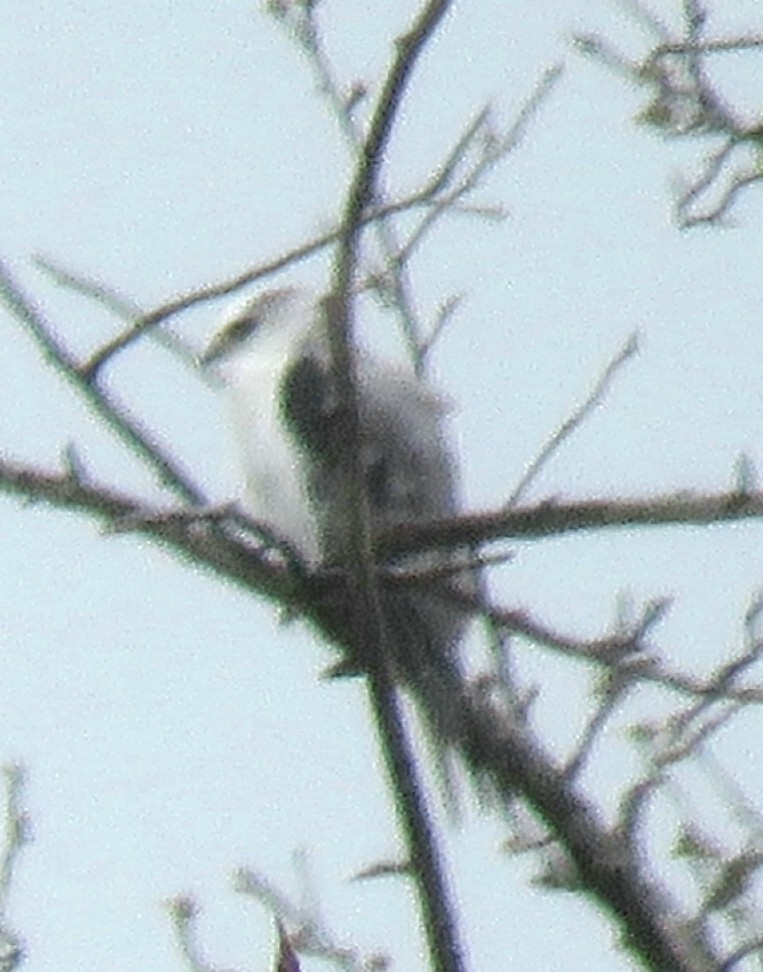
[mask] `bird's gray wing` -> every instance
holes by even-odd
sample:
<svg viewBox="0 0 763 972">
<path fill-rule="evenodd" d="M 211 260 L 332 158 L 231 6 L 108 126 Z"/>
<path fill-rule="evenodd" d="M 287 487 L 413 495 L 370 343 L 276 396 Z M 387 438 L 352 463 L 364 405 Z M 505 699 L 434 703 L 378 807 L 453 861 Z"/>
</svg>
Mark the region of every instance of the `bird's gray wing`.
<svg viewBox="0 0 763 972">
<path fill-rule="evenodd" d="M 455 463 L 444 438 L 442 402 L 412 376 L 371 360 L 359 363 L 358 386 L 360 440 L 357 444 L 365 476 L 370 513 L 374 527 L 385 527 L 429 521 L 455 514 L 457 507 Z M 464 554 L 434 551 L 407 557 L 396 565 L 402 572 L 422 575 L 415 583 L 409 578 L 381 578 L 379 589 L 386 638 L 394 670 L 428 709 L 427 721 L 439 734 L 456 730 L 444 723 L 451 708 L 453 681 L 458 672 L 458 649 L 469 613 L 453 594 L 453 587 L 470 583 L 465 573 L 443 576 L 443 570 Z M 340 562 L 348 549 L 352 517 L 348 516 L 340 457 L 345 446 L 330 366 L 307 347 L 284 376 L 281 405 L 285 423 L 302 455 L 310 496 L 320 528 L 324 558 Z"/>
</svg>

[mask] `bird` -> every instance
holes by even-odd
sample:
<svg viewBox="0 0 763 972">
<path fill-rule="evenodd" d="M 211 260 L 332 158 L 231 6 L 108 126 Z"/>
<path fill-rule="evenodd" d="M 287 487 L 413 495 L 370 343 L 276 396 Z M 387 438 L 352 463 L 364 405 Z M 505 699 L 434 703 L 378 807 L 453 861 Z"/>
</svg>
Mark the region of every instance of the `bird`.
<svg viewBox="0 0 763 972">
<path fill-rule="evenodd" d="M 243 505 L 247 514 L 267 527 L 294 550 L 309 569 L 340 564 L 350 555 L 354 518 L 349 515 L 342 480 L 347 466 L 340 460 L 346 444 L 331 353 L 328 303 L 307 289 L 286 286 L 245 297 L 230 310 L 201 358 L 204 367 L 212 369 L 227 392 L 243 474 Z M 371 530 L 429 522 L 454 516 L 460 509 L 457 463 L 447 435 L 448 404 L 410 368 L 383 360 L 358 344 L 355 354 L 358 452 Z M 437 736 L 454 735 L 452 693 L 461 673 L 459 650 L 470 614 L 461 595 L 475 590 L 473 572 L 464 566 L 464 552 L 435 550 L 413 554 L 395 562 L 397 567 L 424 575 L 421 584 L 379 583 L 379 604 L 390 671 L 422 707 L 429 732 Z"/>
</svg>

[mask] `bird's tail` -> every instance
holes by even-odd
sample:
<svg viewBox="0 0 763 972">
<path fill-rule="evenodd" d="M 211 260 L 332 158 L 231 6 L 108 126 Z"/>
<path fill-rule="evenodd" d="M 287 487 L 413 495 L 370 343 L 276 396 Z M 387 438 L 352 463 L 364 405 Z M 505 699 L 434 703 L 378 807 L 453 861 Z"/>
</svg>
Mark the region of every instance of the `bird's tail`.
<svg viewBox="0 0 763 972">
<path fill-rule="evenodd" d="M 462 733 L 462 715 L 457 698 L 463 690 L 464 677 L 458 651 L 469 616 L 455 598 L 448 599 L 446 591 L 440 590 L 382 587 L 380 593 L 386 646 L 390 654 L 390 662 L 397 681 L 405 687 L 412 697 L 421 722 L 432 770 L 443 794 L 446 804 L 453 808 L 456 802 L 456 752 Z"/>
</svg>

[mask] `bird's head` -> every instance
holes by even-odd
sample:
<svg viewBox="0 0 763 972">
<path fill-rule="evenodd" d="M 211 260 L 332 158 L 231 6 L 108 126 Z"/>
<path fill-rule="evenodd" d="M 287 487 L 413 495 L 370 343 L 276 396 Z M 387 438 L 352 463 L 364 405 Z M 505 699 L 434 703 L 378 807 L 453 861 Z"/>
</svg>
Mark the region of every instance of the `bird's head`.
<svg viewBox="0 0 763 972">
<path fill-rule="evenodd" d="M 315 319 L 313 304 L 305 292 L 293 287 L 288 287 L 264 292 L 240 302 L 227 316 L 221 328 L 199 358 L 201 364 L 206 367 L 218 367 L 246 352 L 275 343 L 290 343 L 299 344 L 310 329 Z"/>
</svg>

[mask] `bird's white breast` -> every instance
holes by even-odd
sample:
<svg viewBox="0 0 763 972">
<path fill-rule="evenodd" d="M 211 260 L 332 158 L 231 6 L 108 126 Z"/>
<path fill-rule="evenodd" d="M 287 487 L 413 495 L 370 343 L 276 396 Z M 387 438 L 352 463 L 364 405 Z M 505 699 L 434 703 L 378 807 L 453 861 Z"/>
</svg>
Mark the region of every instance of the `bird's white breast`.
<svg viewBox="0 0 763 972">
<path fill-rule="evenodd" d="M 259 349 L 257 355 L 247 356 L 230 364 L 227 376 L 235 432 L 241 452 L 245 482 L 244 496 L 247 512 L 254 518 L 268 524 L 279 537 L 287 541 L 312 565 L 320 560 L 316 523 L 305 490 L 305 479 L 301 464 L 304 460 L 284 431 L 279 410 L 279 381 L 287 362 L 286 349 L 273 342 L 273 346 Z"/>
</svg>

